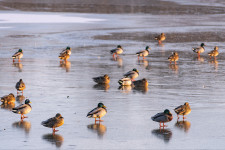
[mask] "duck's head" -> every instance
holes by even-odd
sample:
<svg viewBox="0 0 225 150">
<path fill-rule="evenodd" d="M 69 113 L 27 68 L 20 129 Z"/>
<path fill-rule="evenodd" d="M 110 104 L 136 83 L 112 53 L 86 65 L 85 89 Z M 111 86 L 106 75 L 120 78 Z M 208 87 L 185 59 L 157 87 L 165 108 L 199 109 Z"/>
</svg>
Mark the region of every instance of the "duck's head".
<svg viewBox="0 0 225 150">
<path fill-rule="evenodd" d="M 63 118 L 60 113 L 57 113 L 55 117 L 58 118 Z"/>
<path fill-rule="evenodd" d="M 23 50 L 21 49 L 19 49 L 18 52 L 23 52 Z"/>
<path fill-rule="evenodd" d="M 201 43 L 201 47 L 207 46 L 203 43 Z"/>
<path fill-rule="evenodd" d="M 162 33 L 160 34 L 163 36 L 166 34 Z"/>
<path fill-rule="evenodd" d="M 170 111 L 167 109 L 165 109 L 164 112 L 164 114 L 171 115 L 172 115 Z"/>
<path fill-rule="evenodd" d="M 19 82 L 22 82 L 22 79 L 20 79 Z"/>
<path fill-rule="evenodd" d="M 135 68 L 134 67 L 133 71 L 138 72 L 140 72 Z"/>
<path fill-rule="evenodd" d="M 104 78 L 108 78 L 109 80 L 109 76 L 106 74 L 105 73 Z"/>
<path fill-rule="evenodd" d="M 147 50 L 152 49 L 148 47 L 150 46 L 146 46 L 145 50 Z"/>
<path fill-rule="evenodd" d="M 147 81 L 146 78 L 143 78 L 142 81 L 146 82 Z"/>
<path fill-rule="evenodd" d="M 70 50 L 71 48 L 69 46 L 65 49 L 67 50 Z"/>
<path fill-rule="evenodd" d="M 187 106 L 190 104 L 187 102 L 185 102 L 184 105 Z"/>
<path fill-rule="evenodd" d="M 26 99 L 25 102 L 25 104 L 27 104 L 31 103 L 29 99 Z"/>
<path fill-rule="evenodd" d="M 98 103 L 98 107 L 101 108 L 106 108 L 106 106 L 102 103 Z"/>
<path fill-rule="evenodd" d="M 11 93 L 9 95 L 14 97 L 14 95 L 15 94 Z"/>
<path fill-rule="evenodd" d="M 117 48 L 122 48 L 122 46 L 120 45 L 118 45 Z"/>
<path fill-rule="evenodd" d="M 172 53 L 175 55 L 178 55 L 178 53 L 176 52 Z"/>
<path fill-rule="evenodd" d="M 214 50 L 218 50 L 219 49 L 216 45 L 214 48 Z"/>
</svg>

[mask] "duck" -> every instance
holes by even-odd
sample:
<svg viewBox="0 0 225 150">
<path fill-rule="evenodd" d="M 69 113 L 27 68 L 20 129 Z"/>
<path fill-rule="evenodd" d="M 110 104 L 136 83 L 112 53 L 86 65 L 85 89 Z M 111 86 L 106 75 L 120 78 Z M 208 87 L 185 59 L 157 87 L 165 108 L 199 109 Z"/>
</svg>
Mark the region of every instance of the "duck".
<svg viewBox="0 0 225 150">
<path fill-rule="evenodd" d="M 95 77 L 93 78 L 94 82 L 98 83 L 99 84 L 109 84 L 110 82 L 110 77 L 106 74 L 103 76 Z"/>
<path fill-rule="evenodd" d="M 1 98 L 1 102 L 4 104 L 9 104 L 14 103 L 16 99 L 15 98 L 14 94 L 12 93 L 8 94 L 10 95 L 6 95 L 2 97 Z"/>
<path fill-rule="evenodd" d="M 188 102 L 185 102 L 184 105 L 181 105 L 175 108 L 174 110 L 176 113 L 179 120 L 179 115 L 183 115 L 183 119 L 183 120 L 187 118 L 185 117 L 184 116 L 184 115 L 188 115 L 191 111 L 191 110 L 190 106 Z"/>
<path fill-rule="evenodd" d="M 204 45 L 205 46 L 207 46 L 203 43 L 201 43 L 200 47 L 196 48 L 192 48 L 193 52 L 197 53 L 198 55 L 199 58 L 201 56 L 199 55 L 205 51 Z"/>
<path fill-rule="evenodd" d="M 90 111 L 87 115 L 88 118 L 95 118 L 95 119 L 95 123 L 98 121 L 99 121 L 99 123 L 103 121 L 104 120 L 101 120 L 102 117 L 106 115 L 107 111 L 106 107 L 103 103 L 99 102 L 101 103 L 98 103 L 97 107 Z M 97 120 L 96 119 L 97 118 L 99 118 L 99 120 Z"/>
<path fill-rule="evenodd" d="M 158 43 L 161 44 L 163 40 L 164 41 L 166 38 L 166 37 L 164 33 L 162 33 L 154 38 L 156 39 L 154 40 L 158 40 Z"/>
<path fill-rule="evenodd" d="M 60 54 L 60 55 L 63 54 L 67 53 L 67 54 L 71 55 L 71 48 L 68 46 L 69 47 L 65 47 L 67 48 L 63 50 Z"/>
<path fill-rule="evenodd" d="M 170 61 L 170 65 L 171 64 L 173 60 L 175 65 L 176 65 L 176 61 L 180 60 L 179 59 L 179 56 L 177 52 L 173 52 L 171 56 L 168 57 L 168 60 Z"/>
<path fill-rule="evenodd" d="M 160 128 L 163 127 L 163 128 L 167 126 L 165 125 L 164 124 L 164 123 L 169 122 L 173 119 L 172 113 L 167 109 L 165 109 L 164 112 L 157 113 L 157 114 L 151 117 L 152 120 L 160 123 L 159 126 L 160 124 Z M 162 126 L 161 124 L 162 122 L 163 124 Z"/>
<path fill-rule="evenodd" d="M 145 77 L 144 79 L 143 77 L 143 79 L 135 81 L 133 81 L 134 88 L 135 87 L 147 87 L 148 86 L 148 82 Z"/>
<path fill-rule="evenodd" d="M 18 91 L 22 91 L 22 95 L 23 95 L 23 91 L 26 87 L 24 82 L 23 82 L 21 78 L 18 83 L 17 81 L 15 88 L 17 89 L 17 94 L 20 93 Z"/>
<path fill-rule="evenodd" d="M 113 49 L 109 52 L 111 52 L 112 55 L 113 53 L 113 59 L 115 55 L 116 54 L 118 58 L 118 55 L 123 53 L 123 49 L 121 45 L 118 45 L 117 48 Z"/>
<path fill-rule="evenodd" d="M 70 57 L 69 53 L 67 51 L 64 53 L 60 53 L 60 55 L 58 56 L 60 59 L 60 61 L 64 60 L 66 63 L 67 61 Z"/>
<path fill-rule="evenodd" d="M 31 103 L 29 99 L 26 99 L 25 102 L 25 104 L 20 105 L 12 109 L 12 112 L 19 114 L 21 114 L 21 120 L 25 119 L 23 118 L 29 118 L 23 115 L 26 114 L 28 114 L 32 109 L 31 105 L 29 104 Z"/>
<path fill-rule="evenodd" d="M 128 86 L 132 85 L 132 81 L 131 78 L 128 78 L 126 77 L 121 79 L 117 82 L 122 86 Z"/>
<path fill-rule="evenodd" d="M 220 55 L 219 54 L 218 49 L 220 49 L 216 46 L 213 48 L 215 49 L 208 53 L 208 54 L 210 57 L 211 60 L 211 56 L 212 58 L 213 56 L 216 61 L 216 56 Z"/>
<path fill-rule="evenodd" d="M 143 57 L 144 60 L 145 58 L 145 57 L 149 55 L 149 48 L 150 50 L 149 46 L 146 46 L 145 50 L 140 51 L 136 53 L 138 57 L 138 61 L 139 60 L 139 56 Z"/>
<path fill-rule="evenodd" d="M 55 117 L 50 118 L 44 121 L 43 120 L 41 124 L 46 127 L 51 128 L 52 128 L 53 132 L 54 133 L 58 131 L 59 130 L 55 130 L 55 128 L 62 126 L 64 123 L 64 119 L 60 113 L 57 113 L 55 116 Z"/>
<path fill-rule="evenodd" d="M 135 67 L 133 70 L 128 72 L 124 74 L 124 77 L 128 77 L 131 78 L 132 81 L 135 81 L 133 80 L 139 76 L 139 72 Z"/>
<path fill-rule="evenodd" d="M 18 52 L 17 52 L 12 56 L 13 60 L 14 63 L 16 58 L 17 60 L 18 58 L 19 63 L 20 61 L 20 60 L 23 56 L 23 50 L 21 49 L 19 49 Z"/>
</svg>

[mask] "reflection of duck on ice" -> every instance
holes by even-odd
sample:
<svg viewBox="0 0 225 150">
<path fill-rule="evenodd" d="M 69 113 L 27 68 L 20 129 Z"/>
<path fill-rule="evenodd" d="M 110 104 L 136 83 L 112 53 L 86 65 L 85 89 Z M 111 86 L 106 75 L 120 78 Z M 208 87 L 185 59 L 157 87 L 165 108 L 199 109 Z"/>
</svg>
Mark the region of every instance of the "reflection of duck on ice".
<svg viewBox="0 0 225 150">
<path fill-rule="evenodd" d="M 26 130 L 24 131 L 28 134 L 30 132 L 31 124 L 30 122 L 22 120 L 22 121 L 15 122 L 11 125 L 14 127 L 22 130 Z"/>
<path fill-rule="evenodd" d="M 156 130 L 152 130 L 152 134 L 159 138 L 160 139 L 164 140 L 165 143 L 168 143 L 170 140 L 172 136 L 172 131 L 168 129 L 154 129 Z"/>
<path fill-rule="evenodd" d="M 103 124 L 97 123 L 99 124 L 91 124 L 86 127 L 99 135 L 98 136 L 99 138 L 103 137 L 103 136 L 105 133 L 107 129 L 106 126 L 103 125 Z"/>
<path fill-rule="evenodd" d="M 47 141 L 55 145 L 57 146 L 55 147 L 61 147 L 63 143 L 64 139 L 63 136 L 62 136 L 58 134 L 52 134 L 51 133 L 43 135 L 42 139 Z"/>
<path fill-rule="evenodd" d="M 176 127 L 180 129 L 186 131 L 184 132 L 188 132 L 191 126 L 191 123 L 188 121 L 177 121 L 175 125 Z"/>
</svg>

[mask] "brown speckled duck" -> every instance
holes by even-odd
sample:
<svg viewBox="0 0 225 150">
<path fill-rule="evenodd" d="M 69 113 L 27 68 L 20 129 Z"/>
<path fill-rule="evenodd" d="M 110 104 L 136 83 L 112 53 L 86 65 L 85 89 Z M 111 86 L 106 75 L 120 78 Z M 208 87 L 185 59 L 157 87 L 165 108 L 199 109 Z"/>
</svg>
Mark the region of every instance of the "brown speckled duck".
<svg viewBox="0 0 225 150">
<path fill-rule="evenodd" d="M 162 33 L 154 38 L 156 39 L 154 40 L 158 40 L 158 43 L 161 44 L 163 40 L 164 41 L 166 38 L 166 37 L 164 33 Z"/>
<path fill-rule="evenodd" d="M 5 104 L 10 104 L 15 102 L 15 98 L 14 94 L 10 93 L 9 95 L 6 95 L 0 98 L 2 103 Z"/>
<path fill-rule="evenodd" d="M 53 133 L 57 132 L 59 130 L 55 130 L 55 128 L 62 126 L 64 123 L 64 119 L 61 115 L 60 113 L 57 113 L 55 117 L 50 118 L 45 121 L 44 120 L 41 124 L 46 127 L 51 128 L 53 129 Z"/>
<path fill-rule="evenodd" d="M 216 46 L 213 48 L 215 49 L 208 53 L 208 54 L 210 57 L 211 60 L 211 56 L 212 58 L 213 56 L 216 61 L 216 56 L 220 55 L 219 54 L 218 49 L 220 49 Z"/>
<path fill-rule="evenodd" d="M 144 77 L 143 79 L 135 81 L 133 81 L 133 85 L 136 87 L 147 87 L 148 86 L 148 82 Z"/>
<path fill-rule="evenodd" d="M 93 78 L 94 82 L 98 83 L 99 84 L 109 84 L 110 82 L 110 77 L 106 74 L 103 76 L 95 77 Z"/>
<path fill-rule="evenodd" d="M 179 119 L 179 115 L 183 115 L 183 120 L 184 119 L 187 117 L 184 117 L 184 115 L 188 115 L 191 111 L 191 110 L 190 106 L 188 102 L 185 102 L 184 105 L 181 105 L 174 109 L 174 110 L 177 114 L 178 119 Z"/>
<path fill-rule="evenodd" d="M 15 88 L 17 89 L 17 94 L 20 93 L 18 91 L 22 91 L 22 95 L 23 95 L 23 91 L 26 87 L 24 82 L 23 82 L 21 78 L 18 83 L 17 81 Z"/>
<path fill-rule="evenodd" d="M 178 61 L 179 60 L 179 56 L 177 52 L 173 52 L 171 56 L 168 57 L 169 62 L 170 60 L 170 65 L 172 61 L 173 61 L 175 65 L 177 60 Z"/>
</svg>

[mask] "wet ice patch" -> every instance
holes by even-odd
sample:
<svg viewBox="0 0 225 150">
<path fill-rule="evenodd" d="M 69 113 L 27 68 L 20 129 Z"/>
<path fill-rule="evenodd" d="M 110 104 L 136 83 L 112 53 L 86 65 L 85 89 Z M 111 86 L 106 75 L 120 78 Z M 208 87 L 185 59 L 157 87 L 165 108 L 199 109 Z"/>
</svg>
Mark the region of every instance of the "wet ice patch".
<svg viewBox="0 0 225 150">
<path fill-rule="evenodd" d="M 85 17 L 76 16 L 76 14 L 69 15 L 65 13 L 60 13 L 62 14 L 56 13 L 19 13 L 15 13 L 11 12 L 9 13 L 1 13 L 0 16 L 0 23 L 91 23 L 100 21 L 104 21 L 104 19 L 91 18 Z"/>
</svg>

